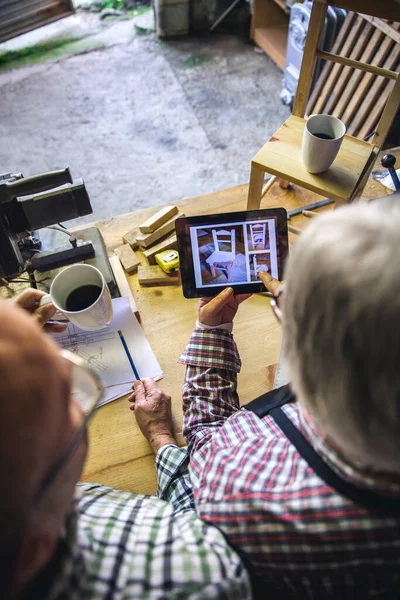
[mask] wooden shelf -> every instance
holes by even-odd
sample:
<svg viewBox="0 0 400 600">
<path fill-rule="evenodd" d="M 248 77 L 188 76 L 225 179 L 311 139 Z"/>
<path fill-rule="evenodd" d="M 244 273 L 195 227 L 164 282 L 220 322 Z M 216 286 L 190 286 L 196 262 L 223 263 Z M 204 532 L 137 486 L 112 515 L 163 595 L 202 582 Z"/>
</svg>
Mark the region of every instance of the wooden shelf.
<svg viewBox="0 0 400 600">
<path fill-rule="evenodd" d="M 275 26 L 255 28 L 253 39 L 276 64 L 284 71 L 285 65 L 288 33 L 287 26 L 281 25 L 279 26 Z"/>
<path fill-rule="evenodd" d="M 251 32 L 251 37 L 278 66 L 284 71 L 285 66 L 287 42 L 288 38 L 289 11 L 284 0 L 254 0 L 252 17 Z"/>
<path fill-rule="evenodd" d="M 287 6 L 286 4 L 286 0 L 274 0 L 275 4 L 277 4 L 285 13 L 289 14 L 290 10 Z"/>
</svg>

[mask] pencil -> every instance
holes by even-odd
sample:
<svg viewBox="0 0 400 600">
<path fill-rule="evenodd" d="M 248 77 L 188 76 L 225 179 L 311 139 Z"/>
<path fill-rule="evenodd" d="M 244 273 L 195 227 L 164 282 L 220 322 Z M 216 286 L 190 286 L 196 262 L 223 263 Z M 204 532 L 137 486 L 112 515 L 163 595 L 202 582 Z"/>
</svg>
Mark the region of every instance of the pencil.
<svg viewBox="0 0 400 600">
<path fill-rule="evenodd" d="M 135 376 L 136 380 L 140 380 L 140 378 L 137 370 L 134 363 L 123 335 L 121 330 L 119 330 L 118 333 L 120 338 L 126 354 L 132 369 Z"/>
</svg>

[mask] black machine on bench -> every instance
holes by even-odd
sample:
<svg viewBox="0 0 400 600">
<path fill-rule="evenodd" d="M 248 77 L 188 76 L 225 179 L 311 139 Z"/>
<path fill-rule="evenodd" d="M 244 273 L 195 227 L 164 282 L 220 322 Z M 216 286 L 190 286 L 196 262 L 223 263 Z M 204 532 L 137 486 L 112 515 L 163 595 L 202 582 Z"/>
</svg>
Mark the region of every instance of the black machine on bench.
<svg viewBox="0 0 400 600">
<path fill-rule="evenodd" d="M 58 269 L 68 264 L 84 261 L 95 266 L 102 272 L 113 296 L 118 295 L 117 288 L 107 255 L 104 241 L 97 227 L 88 227 L 70 232 L 59 223 L 93 213 L 88 194 L 82 179 L 73 182 L 69 168 L 25 178 L 20 174 L 10 174 L 0 175 L 0 277 L 9 281 L 27 270 L 32 285 L 36 286 L 37 281 L 45 280 L 49 283 L 42 287 L 47 289 Z M 47 248 L 42 242 L 37 229 L 49 228 L 55 230 L 60 241 L 56 243 L 56 247 Z"/>
</svg>

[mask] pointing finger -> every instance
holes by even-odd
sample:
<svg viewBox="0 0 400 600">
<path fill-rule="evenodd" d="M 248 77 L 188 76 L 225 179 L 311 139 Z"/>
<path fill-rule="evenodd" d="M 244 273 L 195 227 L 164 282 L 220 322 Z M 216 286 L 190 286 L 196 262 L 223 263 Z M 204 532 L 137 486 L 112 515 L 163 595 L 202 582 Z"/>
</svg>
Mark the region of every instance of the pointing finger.
<svg viewBox="0 0 400 600">
<path fill-rule="evenodd" d="M 268 272 L 260 270 L 258 273 L 262 282 L 268 291 L 274 294 L 278 293 L 282 285 L 281 282 L 271 276 Z"/>
</svg>

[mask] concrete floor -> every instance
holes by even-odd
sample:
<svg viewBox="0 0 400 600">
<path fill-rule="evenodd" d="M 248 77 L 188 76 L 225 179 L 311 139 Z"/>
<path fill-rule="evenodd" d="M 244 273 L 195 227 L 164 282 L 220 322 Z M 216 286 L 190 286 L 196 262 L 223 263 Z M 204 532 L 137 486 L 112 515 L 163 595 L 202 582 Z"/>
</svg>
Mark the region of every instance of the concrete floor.
<svg viewBox="0 0 400 600">
<path fill-rule="evenodd" d="M 149 206 L 217 190 L 248 181 L 250 162 L 253 155 L 288 115 L 288 108 L 280 103 L 281 72 L 266 56 L 255 51 L 251 45 L 233 36 L 218 36 L 162 42 L 154 34 L 138 35 L 131 21 L 95 24 L 98 15 L 81 13 L 50 27 L 69 28 L 72 34 L 80 28 L 88 31 L 81 49 L 76 48 L 71 55 L 59 56 L 57 60 L 0 73 L 0 172 L 22 171 L 25 176 L 69 165 L 75 178 L 84 177 L 97 220 Z"/>
</svg>

